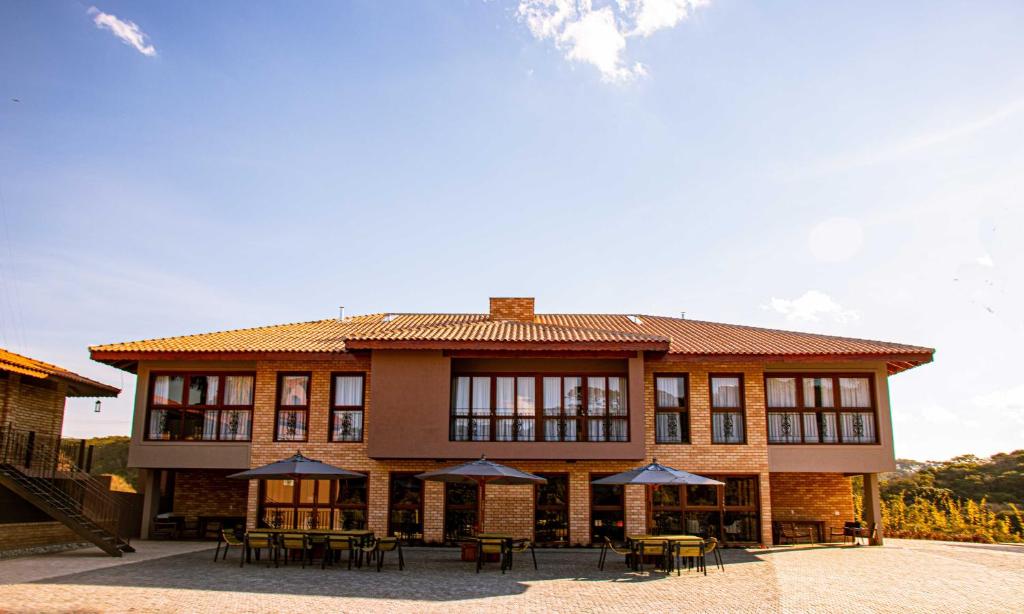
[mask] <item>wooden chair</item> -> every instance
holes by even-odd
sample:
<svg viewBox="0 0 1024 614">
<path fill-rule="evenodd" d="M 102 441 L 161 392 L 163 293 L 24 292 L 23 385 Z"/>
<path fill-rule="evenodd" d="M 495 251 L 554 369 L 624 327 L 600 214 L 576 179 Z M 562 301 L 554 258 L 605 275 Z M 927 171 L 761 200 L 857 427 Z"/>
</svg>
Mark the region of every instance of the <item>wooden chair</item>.
<svg viewBox="0 0 1024 614">
<path fill-rule="evenodd" d="M 514 560 L 513 555 L 526 552 L 528 549 L 530 552 L 532 557 L 535 570 L 538 569 L 534 546 L 530 540 L 520 539 L 512 542 L 509 545 L 507 550 L 509 559 L 508 568 L 511 569 Z"/>
<path fill-rule="evenodd" d="M 399 570 L 404 570 L 404 558 L 400 540 L 395 537 L 385 537 L 375 540 L 375 551 L 377 558 L 377 571 L 380 572 L 383 566 L 385 553 L 394 551 L 397 552 L 399 566 Z"/>
<path fill-rule="evenodd" d="M 254 550 L 256 553 L 256 560 L 259 561 L 261 552 L 266 548 L 267 554 L 273 558 L 276 566 L 277 559 L 276 554 L 276 544 L 274 534 L 263 531 L 252 531 L 246 533 L 244 539 L 244 552 L 241 558 L 240 567 L 247 562 L 251 562 L 251 557 Z M 269 566 L 269 558 L 267 563 Z"/>
<path fill-rule="evenodd" d="M 813 540 L 810 528 L 799 528 L 793 523 L 782 523 L 780 527 L 780 546 L 787 541 L 792 544 L 801 543 L 801 542 L 810 544 Z"/>
<path fill-rule="evenodd" d="M 706 576 L 706 559 L 708 555 L 712 555 L 715 560 L 716 566 L 724 572 L 725 571 L 723 562 L 721 556 L 721 550 L 719 542 L 716 538 L 709 538 L 705 540 L 704 558 L 705 572 Z"/>
<path fill-rule="evenodd" d="M 322 560 L 321 569 L 325 568 L 329 559 L 333 566 L 336 556 L 346 552 L 348 553 L 348 569 L 351 571 L 356 552 L 356 545 L 354 540 L 351 536 L 337 535 L 327 535 L 324 544 L 324 555 Z"/>
<path fill-rule="evenodd" d="M 637 559 L 639 571 L 643 572 L 643 565 L 645 557 L 658 557 L 662 560 L 663 569 L 668 569 L 670 560 L 670 546 L 668 540 L 641 540 L 637 548 Z"/>
<path fill-rule="evenodd" d="M 302 533 L 283 533 L 278 536 L 277 548 L 283 551 L 285 565 L 287 565 L 293 551 L 298 550 L 301 556 L 301 564 L 304 569 L 307 560 L 310 556 L 312 549 L 307 535 Z M 275 556 L 275 567 L 277 560 L 277 556 Z"/>
<path fill-rule="evenodd" d="M 634 566 L 635 558 L 634 552 L 630 549 L 616 547 L 609 537 L 605 536 L 602 542 L 598 565 L 600 570 L 603 571 L 607 556 L 609 551 L 625 557 L 625 563 L 631 570 Z"/>
<path fill-rule="evenodd" d="M 676 541 L 671 544 L 674 552 L 677 575 L 681 575 L 681 570 L 684 565 L 689 569 L 696 566 L 699 571 L 703 570 L 705 577 L 707 573 L 705 559 L 706 551 L 704 541 Z"/>
<path fill-rule="evenodd" d="M 498 555 L 501 567 L 501 574 L 505 573 L 507 563 L 506 554 L 506 541 L 502 539 L 494 539 L 480 538 L 477 543 L 477 554 L 476 571 L 478 574 L 487 557 L 491 555 Z"/>
<path fill-rule="evenodd" d="M 220 553 L 221 544 L 224 543 L 224 550 L 220 560 L 226 560 L 226 556 L 230 547 L 232 546 L 236 546 L 243 550 L 243 558 L 245 545 L 244 538 L 239 538 L 233 531 L 221 530 L 216 549 L 215 551 L 214 562 L 216 562 Z"/>
</svg>

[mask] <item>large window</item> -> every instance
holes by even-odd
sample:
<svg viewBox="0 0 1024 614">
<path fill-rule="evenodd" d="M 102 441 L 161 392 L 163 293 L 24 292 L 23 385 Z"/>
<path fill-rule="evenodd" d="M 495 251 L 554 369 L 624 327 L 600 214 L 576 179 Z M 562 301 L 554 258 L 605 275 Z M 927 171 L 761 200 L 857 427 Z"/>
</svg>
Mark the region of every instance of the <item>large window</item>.
<svg viewBox="0 0 1024 614">
<path fill-rule="evenodd" d="M 745 421 L 743 379 L 742 375 L 710 375 L 710 384 L 711 416 L 712 422 L 712 444 L 745 444 Z"/>
<path fill-rule="evenodd" d="M 624 487 L 620 485 L 590 485 L 590 494 L 591 539 L 593 544 L 601 544 L 605 536 L 615 542 L 620 542 L 625 538 L 624 517 Z M 591 481 L 605 476 L 601 474 L 590 475 Z"/>
<path fill-rule="evenodd" d="M 655 487 L 651 499 L 651 519 L 654 529 L 660 533 L 679 533 L 714 537 L 727 543 L 750 543 L 760 541 L 759 514 L 758 478 L 753 476 L 710 476 L 724 482 L 724 486 L 689 485 L 683 486 L 666 485 Z"/>
<path fill-rule="evenodd" d="M 291 529 L 366 529 L 368 491 L 366 477 L 340 481 L 316 480 L 268 480 L 261 483 L 260 498 L 260 525 L 265 527 Z"/>
<path fill-rule="evenodd" d="M 346 373 L 332 375 L 331 440 L 337 442 L 358 442 L 363 440 L 364 394 L 364 375 Z"/>
<path fill-rule="evenodd" d="M 172 441 L 247 441 L 251 439 L 251 425 L 255 375 L 247 373 L 153 373 L 150 378 L 146 439 Z"/>
<path fill-rule="evenodd" d="M 416 473 L 392 473 L 390 477 L 389 492 L 389 534 L 398 537 L 404 541 L 421 541 L 423 537 L 423 481 L 416 477 Z"/>
<path fill-rule="evenodd" d="M 690 443 L 687 384 L 687 375 L 655 375 L 655 411 L 656 443 Z"/>
<path fill-rule="evenodd" d="M 277 404 L 275 426 L 275 441 L 306 441 L 308 437 L 308 425 L 311 375 L 307 373 L 278 373 Z"/>
<path fill-rule="evenodd" d="M 873 378 L 866 375 L 827 375 L 821 374 L 783 375 L 779 374 L 765 377 L 768 440 L 769 444 L 872 444 L 877 442 L 876 421 L 877 409 L 874 402 Z"/>
<path fill-rule="evenodd" d="M 545 376 L 536 375 L 458 375 L 453 378 L 452 390 L 451 441 L 584 441 L 615 442 L 628 441 L 628 399 L 625 377 L 600 375 Z M 538 398 L 541 406 L 538 412 Z"/>
<path fill-rule="evenodd" d="M 473 535 L 477 521 L 478 507 L 478 488 L 477 484 L 446 483 L 445 488 L 445 522 L 444 526 L 446 542 L 453 542 L 462 538 Z"/>
<path fill-rule="evenodd" d="M 545 484 L 536 484 L 535 489 L 535 542 L 544 545 L 569 545 L 569 476 L 565 474 L 538 474 L 548 480 Z"/>
</svg>

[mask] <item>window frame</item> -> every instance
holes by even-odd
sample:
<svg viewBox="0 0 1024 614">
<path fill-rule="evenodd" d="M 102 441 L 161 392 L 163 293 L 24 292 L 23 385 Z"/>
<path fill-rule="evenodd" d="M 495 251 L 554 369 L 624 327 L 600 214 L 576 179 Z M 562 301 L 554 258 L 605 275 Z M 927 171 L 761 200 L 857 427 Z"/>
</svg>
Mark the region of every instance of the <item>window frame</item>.
<svg viewBox="0 0 1024 614">
<path fill-rule="evenodd" d="M 689 498 L 688 485 L 662 484 L 655 488 L 678 488 L 678 505 L 664 505 L 654 506 L 654 489 L 650 490 L 646 503 L 646 520 L 649 527 L 654 527 L 654 517 L 656 512 L 679 513 L 681 520 L 685 523 L 687 512 L 706 513 L 717 513 L 719 518 L 719 535 L 715 536 L 721 543 L 732 544 L 746 544 L 758 542 L 738 541 L 732 542 L 725 539 L 725 526 L 724 522 L 726 514 L 731 512 L 756 514 L 756 520 L 759 536 L 762 516 L 761 503 L 761 487 L 760 478 L 757 474 L 741 473 L 708 473 L 707 477 L 725 482 L 729 479 L 738 479 L 753 480 L 754 489 L 752 505 L 726 505 L 726 485 L 714 486 L 716 493 L 716 503 L 712 505 L 690 505 Z"/>
<path fill-rule="evenodd" d="M 654 424 L 655 445 L 692 445 L 691 428 L 690 389 L 690 378 L 688 373 L 657 372 L 653 374 L 653 386 L 655 418 Z M 658 439 L 657 417 L 659 413 L 673 413 L 680 414 L 682 424 L 682 415 L 685 414 L 685 430 L 686 436 L 680 441 L 664 441 Z M 661 407 L 658 403 L 658 378 L 668 378 L 683 379 L 684 406 L 682 408 L 676 407 Z"/>
<path fill-rule="evenodd" d="M 591 539 L 591 543 L 595 543 L 595 527 L 594 523 L 595 519 L 595 512 L 600 512 L 621 513 L 623 525 L 621 526 L 623 536 L 625 536 L 626 530 L 625 524 L 626 516 L 626 508 L 625 485 L 595 485 L 592 481 L 602 478 L 607 477 L 614 474 L 603 472 L 591 472 L 588 476 L 588 485 L 589 531 Z M 615 505 L 598 505 L 594 503 L 594 491 L 595 487 L 604 487 L 618 489 L 618 494 L 619 502 Z"/>
<path fill-rule="evenodd" d="M 274 442 L 309 442 L 310 422 L 309 418 L 313 387 L 312 371 L 279 371 L 276 375 L 274 424 Z M 307 376 L 306 405 L 282 405 L 281 396 L 283 379 L 290 376 Z M 280 439 L 279 426 L 279 416 L 282 411 L 300 411 L 305 413 L 305 429 L 303 439 Z"/>
<path fill-rule="evenodd" d="M 708 373 L 708 393 L 710 440 L 712 445 L 748 445 L 748 434 L 746 408 L 745 379 L 744 374 L 739 372 L 733 373 L 716 373 Z M 714 417 L 716 413 L 739 413 L 743 424 L 743 434 L 742 441 L 736 442 L 715 442 L 714 425 Z M 716 407 L 714 403 L 713 382 L 715 378 L 738 378 L 739 388 L 739 407 Z"/>
<path fill-rule="evenodd" d="M 308 480 L 314 482 L 313 503 L 301 503 L 301 479 L 295 479 L 292 497 L 292 501 L 269 504 L 266 500 L 267 480 L 259 480 L 259 487 L 257 526 L 265 525 L 266 512 L 271 509 L 281 509 L 291 511 L 293 516 L 292 527 L 280 527 L 303 531 L 304 527 L 298 527 L 299 512 L 303 510 L 309 510 L 314 517 L 325 509 L 328 513 L 328 526 L 333 528 L 341 514 L 346 510 L 362 510 L 365 519 L 364 523 L 369 523 L 370 478 L 368 474 L 365 478 L 354 478 L 354 480 L 365 480 L 366 498 L 363 504 L 339 503 L 338 499 L 343 486 L 347 487 L 349 480 L 334 480 L 314 479 Z M 321 482 L 327 482 L 329 490 L 327 504 L 319 502 L 319 490 Z"/>
<path fill-rule="evenodd" d="M 449 442 L 464 442 L 514 444 L 541 443 L 628 443 L 633 437 L 630 421 L 632 410 L 629 397 L 630 386 L 628 373 L 614 372 L 485 372 L 461 371 L 452 373 L 450 381 L 451 389 L 449 415 Z M 498 415 L 496 406 L 497 396 L 497 380 L 500 376 L 514 379 L 513 396 L 515 403 L 514 413 L 510 415 Z M 589 416 L 588 378 L 604 378 L 605 389 L 605 413 L 600 415 Z M 490 379 L 489 404 L 489 415 L 473 414 L 474 378 L 486 377 Z M 534 407 L 532 416 L 519 416 L 519 381 L 520 377 L 531 377 L 534 381 Z M 559 414 L 544 414 L 544 378 L 556 378 L 560 379 Z M 544 439 L 544 425 L 546 420 L 559 420 L 560 426 L 569 420 L 577 422 L 577 439 L 566 441 L 564 437 L 565 427 L 559 429 L 560 437 L 557 441 Z M 565 410 L 565 378 L 580 378 L 581 388 L 580 407 L 575 415 L 566 415 Z M 626 386 L 622 396 L 625 407 L 625 414 L 612 414 L 608 402 L 609 378 L 621 378 Z M 470 385 L 468 395 L 469 402 L 467 414 L 456 414 L 456 380 L 461 377 L 468 377 Z M 511 418 L 518 421 L 513 440 L 497 440 L 497 420 Z M 473 439 L 473 420 L 489 420 L 490 435 L 488 439 Z M 589 439 L 589 421 L 603 418 L 605 439 Z M 626 435 L 624 439 L 608 439 L 612 420 L 625 421 Z M 522 440 L 518 439 L 518 422 L 533 421 L 534 439 Z M 469 439 L 457 439 L 455 425 L 457 419 L 469 419 Z"/>
<path fill-rule="evenodd" d="M 256 371 L 183 370 L 155 370 L 149 372 L 143 437 L 143 441 L 160 442 L 216 443 L 244 443 L 252 441 L 253 420 L 256 391 Z M 158 438 L 151 437 L 150 429 L 154 410 L 175 410 L 180 412 L 179 423 L 182 432 L 187 412 L 204 413 L 208 411 L 217 411 L 215 438 L 210 439 Z M 224 405 L 225 381 L 226 376 L 251 377 L 253 382 L 252 399 L 248 405 Z M 188 396 L 191 377 L 218 377 L 218 387 L 216 403 L 199 405 L 188 405 Z M 153 402 L 154 391 L 156 379 L 161 376 L 179 376 L 183 378 L 182 399 L 181 404 L 157 404 Z M 222 415 L 226 411 L 249 413 L 249 430 L 248 437 L 244 439 L 221 439 Z"/>
<path fill-rule="evenodd" d="M 876 372 L 764 372 L 766 436 L 767 445 L 791 446 L 796 445 L 825 446 L 861 446 L 880 445 L 878 396 L 877 396 Z M 771 441 L 768 429 L 770 414 L 777 413 L 795 413 L 800 416 L 801 442 L 781 442 Z M 841 421 L 841 413 L 869 413 L 873 415 L 874 431 L 874 441 L 869 442 L 853 441 L 845 441 Z M 796 406 L 788 408 L 770 408 L 767 393 L 769 378 L 794 378 L 796 387 Z M 841 405 L 841 392 L 839 382 L 840 378 L 859 378 L 868 380 L 870 407 L 845 407 Z M 828 379 L 832 380 L 832 407 L 807 407 L 804 398 L 804 378 Z M 807 441 L 807 435 L 803 423 L 805 415 L 814 415 L 817 424 L 821 424 L 821 414 L 831 414 L 835 415 L 836 441 L 832 442 L 821 441 L 820 433 L 817 441 Z"/>
<path fill-rule="evenodd" d="M 363 371 L 337 371 L 330 374 L 328 441 L 332 443 L 340 443 L 344 444 L 361 443 L 365 441 L 366 422 L 365 417 L 366 399 L 365 401 L 367 373 Z M 360 405 L 356 406 L 340 405 L 335 405 L 337 377 L 361 377 L 361 388 Z M 335 414 L 338 411 L 360 412 L 362 419 L 359 439 L 335 439 Z M 308 415 L 307 417 L 307 436 L 308 434 Z"/>
</svg>

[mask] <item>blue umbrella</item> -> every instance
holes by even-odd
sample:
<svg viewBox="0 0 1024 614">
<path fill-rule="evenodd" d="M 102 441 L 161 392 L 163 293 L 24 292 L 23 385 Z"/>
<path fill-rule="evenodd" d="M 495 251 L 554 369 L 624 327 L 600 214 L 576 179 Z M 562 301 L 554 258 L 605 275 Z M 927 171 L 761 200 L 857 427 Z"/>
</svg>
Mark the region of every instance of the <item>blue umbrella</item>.
<svg viewBox="0 0 1024 614">
<path fill-rule="evenodd" d="M 712 485 L 717 486 L 724 485 L 723 482 L 662 465 L 654 458 L 650 464 L 606 477 L 594 480 L 590 483 L 597 485 L 630 485 L 634 484 L 647 485 Z"/>
<path fill-rule="evenodd" d="M 229 475 L 228 478 L 273 480 L 284 479 L 311 479 L 340 480 L 365 477 L 365 474 L 347 470 L 303 456 L 300 451 L 288 458 L 260 467 Z"/>
</svg>

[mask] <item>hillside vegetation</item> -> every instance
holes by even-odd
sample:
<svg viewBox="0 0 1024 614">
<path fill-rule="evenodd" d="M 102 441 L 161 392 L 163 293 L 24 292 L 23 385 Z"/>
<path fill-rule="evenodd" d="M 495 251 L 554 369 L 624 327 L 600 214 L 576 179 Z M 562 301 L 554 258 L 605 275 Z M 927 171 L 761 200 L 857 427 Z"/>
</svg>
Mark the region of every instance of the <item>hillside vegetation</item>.
<svg viewBox="0 0 1024 614">
<path fill-rule="evenodd" d="M 113 475 L 112 486 L 114 490 L 123 490 L 138 491 L 140 487 L 138 470 L 127 468 L 130 437 L 125 436 L 108 436 L 88 439 L 86 445 L 93 446 L 92 463 L 90 473 L 94 475 Z"/>
</svg>

